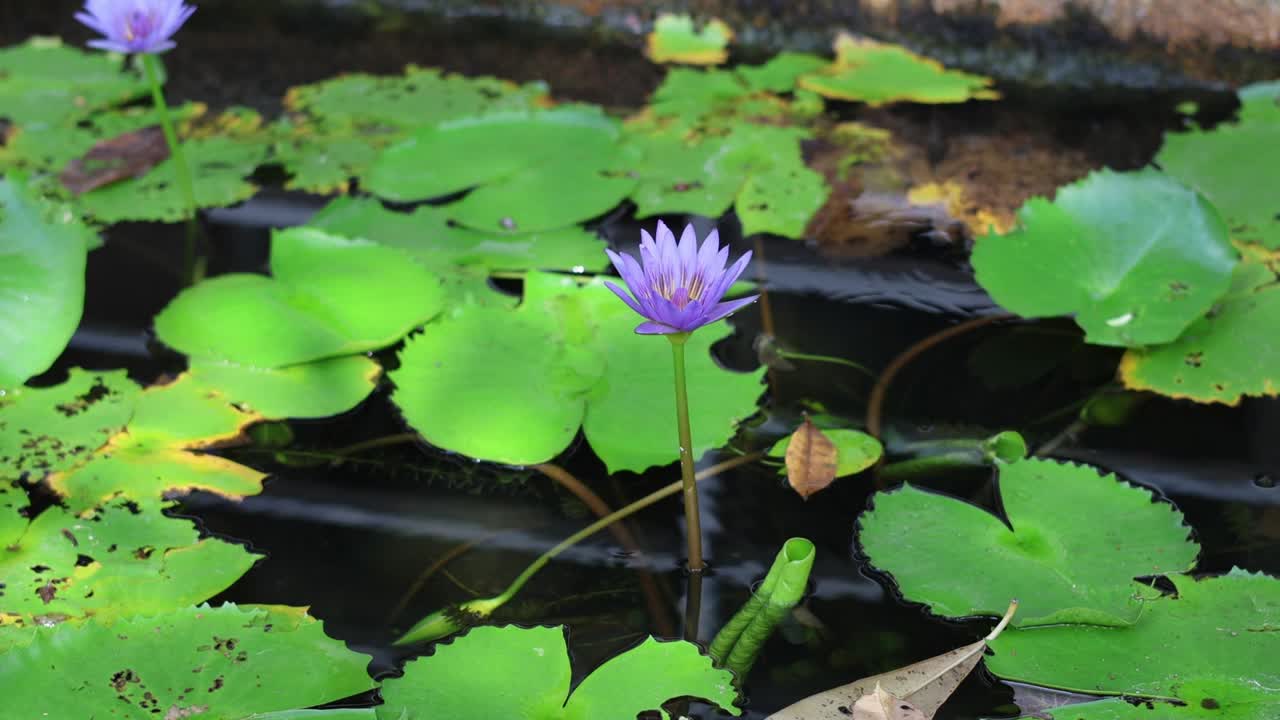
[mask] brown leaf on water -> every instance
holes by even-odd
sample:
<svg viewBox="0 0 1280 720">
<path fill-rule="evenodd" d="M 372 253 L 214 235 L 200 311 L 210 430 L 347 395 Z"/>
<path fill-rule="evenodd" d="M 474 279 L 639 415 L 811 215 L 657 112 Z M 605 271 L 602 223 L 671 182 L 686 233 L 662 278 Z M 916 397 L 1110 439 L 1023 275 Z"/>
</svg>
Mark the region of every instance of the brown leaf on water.
<svg viewBox="0 0 1280 720">
<path fill-rule="evenodd" d="M 62 183 L 74 193 L 79 194 L 122 180 L 140 176 L 169 157 L 169 150 L 160 126 L 149 126 L 99 142 L 82 157 L 72 160 L 59 176 Z"/>
<path fill-rule="evenodd" d="M 849 720 L 851 715 L 858 720 L 932 720 L 938 710 L 980 661 L 988 643 L 996 638 L 1012 618 L 1017 606 L 1015 599 L 997 626 L 984 639 L 932 658 L 813 695 L 769 716 L 768 720 Z M 860 707 L 869 713 L 884 707 L 882 693 L 908 707 L 896 706 L 897 712 L 918 714 L 859 714 Z"/>
<path fill-rule="evenodd" d="M 798 493 L 805 498 L 827 487 L 835 479 L 838 466 L 838 451 L 833 442 L 806 417 L 803 423 L 792 435 L 785 454 L 785 462 L 789 484 Z"/>
</svg>

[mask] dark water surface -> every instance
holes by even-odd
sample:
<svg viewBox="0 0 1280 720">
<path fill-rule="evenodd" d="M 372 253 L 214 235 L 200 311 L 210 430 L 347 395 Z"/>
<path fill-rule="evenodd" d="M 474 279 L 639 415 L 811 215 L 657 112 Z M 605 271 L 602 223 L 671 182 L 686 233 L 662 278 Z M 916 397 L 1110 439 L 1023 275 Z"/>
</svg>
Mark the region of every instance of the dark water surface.
<svg viewBox="0 0 1280 720">
<path fill-rule="evenodd" d="M 229 449 L 228 456 L 273 474 L 262 495 L 235 504 L 203 493 L 184 498 L 176 512 L 197 518 L 208 532 L 245 541 L 268 557 L 217 600 L 308 605 L 331 633 L 374 657 L 374 672 L 388 672 L 411 653 L 391 648 L 389 641 L 423 615 L 450 603 L 498 593 L 538 554 L 591 520 L 583 505 L 535 471 L 480 465 L 408 442 L 324 461 L 337 448 L 406 431 L 388 401 L 385 385 L 355 411 L 331 420 L 291 423 L 296 440 L 282 455 L 260 446 Z M 889 584 L 867 569 L 854 544 L 854 522 L 876 488 L 868 475 L 845 479 L 805 502 L 770 468 L 753 465 L 702 484 L 707 551 L 715 570 L 703 587 L 701 638 L 708 639 L 745 600 L 787 537 L 808 536 L 819 548 L 810 593 L 800 614 L 770 640 L 746 687 L 751 716 L 758 718 L 814 692 L 935 655 L 984 635 L 990 623 L 946 623 L 896 598 Z M 290 15 L 246 16 L 238 23 L 205 9 L 169 59 L 178 96 L 253 105 L 270 112 L 287 86 L 322 79 L 343 70 L 397 71 L 406 61 L 550 83 L 557 96 L 616 105 L 639 105 L 661 76 L 631 48 L 601 47 L 543 34 L 526 37 L 501 24 L 379 30 L 367 21 L 353 26 Z M 1247 400 L 1238 408 L 1207 407 L 1153 397 L 1124 428 L 1092 429 L 1060 448 L 1056 456 L 1088 462 L 1158 491 L 1180 507 L 1203 547 L 1200 570 L 1219 573 L 1235 565 L 1280 574 L 1280 401 Z M 778 341 L 792 350 L 848 358 L 878 371 L 909 345 L 959 321 L 1000 312 L 974 283 L 960 251 L 927 242 L 928 230 L 913 229 L 906 247 L 886 257 L 834 261 L 803 243 L 769 239 L 764 245 L 770 304 Z M 683 611 L 682 531 L 678 497 L 631 518 L 643 552 L 626 554 L 606 532 L 567 552 L 535 577 L 496 621 L 567 624 L 579 676 L 649 633 L 679 633 Z M 916 439 L 1017 428 L 1035 445 L 1059 433 L 1072 416 L 1038 422 L 1110 381 L 1116 353 L 1083 346 L 1073 324 L 1050 322 L 1036 353 L 1058 353 L 1064 362 L 1030 388 L 993 389 L 984 384 L 980 347 L 1019 326 L 999 323 L 950 341 L 921 357 L 894 380 L 885 412 L 889 433 Z M 127 367 L 141 383 L 182 370 L 182 359 L 149 341 L 150 320 L 179 290 L 181 227 L 131 223 L 108 230 L 106 247 L 91 253 L 84 324 L 49 381 L 71 366 Z M 1115 168 L 1136 167 L 1150 159 L 1164 130 L 1176 124 L 1172 98 L 1160 96 L 1081 103 L 1016 87 L 1001 105 L 903 111 L 904 119 L 927 113 L 944 149 L 950 129 L 996 135 L 1010 118 L 1051 127 L 1056 138 Z M 861 423 L 872 381 L 849 368 L 795 360 L 795 370 L 775 372 L 761 413 L 735 442 L 739 450 L 763 449 L 794 427 L 808 401 Z M 303 222 L 325 199 L 268 189 L 248 204 L 206 216 L 215 272 L 264 270 L 270 228 Z M 563 462 L 616 509 L 676 478 L 676 468 L 608 477 L 582 442 Z M 971 677 L 938 717 L 954 719 L 1015 716 L 1010 690 L 980 672 Z M 60 12 L 79 3 L 45 3 L 17 19 L 11 10 L 0 11 L 3 41 L 70 28 Z M 737 333 L 716 348 L 726 365 L 746 369 L 757 363 L 751 340 L 762 330 L 759 304 L 733 318 Z M 991 477 L 985 470 L 926 479 L 921 484 L 991 506 Z M 600 232 L 621 247 L 635 242 L 637 224 L 624 213 L 600 223 Z M 641 570 L 654 573 L 663 602 L 647 609 L 638 579 Z M 463 544 L 474 544 L 411 592 L 425 569 Z M 719 224 L 723 235 L 745 251 L 732 216 Z M 277 64 L 261 61 L 282 46 L 292 53 Z M 396 363 L 393 349 L 377 354 L 386 368 Z M 733 456 L 705 457 L 704 465 Z"/>
</svg>

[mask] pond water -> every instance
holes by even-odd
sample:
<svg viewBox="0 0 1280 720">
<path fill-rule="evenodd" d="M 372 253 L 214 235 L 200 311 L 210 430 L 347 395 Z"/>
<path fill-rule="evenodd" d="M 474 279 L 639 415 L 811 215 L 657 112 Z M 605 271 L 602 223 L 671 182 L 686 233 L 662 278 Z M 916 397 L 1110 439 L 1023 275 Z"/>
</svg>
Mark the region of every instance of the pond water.
<svg viewBox="0 0 1280 720">
<path fill-rule="evenodd" d="M 414 621 L 450 603 L 497 593 L 537 555 L 591 520 L 583 505 L 536 470 L 477 464 L 409 441 L 385 385 L 356 409 L 335 419 L 288 423 L 295 441 L 283 450 L 264 443 L 224 450 L 229 458 L 271 474 L 263 493 L 236 503 L 202 492 L 181 498 L 173 513 L 197 519 L 205 531 L 247 543 L 267 557 L 217 599 L 308 606 L 329 633 L 374 656 L 374 672 L 388 672 L 419 651 L 390 645 Z M 872 572 L 854 544 L 855 521 L 877 487 L 870 473 L 842 480 L 806 502 L 772 468 L 756 464 L 727 472 L 700 487 L 710 573 L 702 589 L 699 639 L 706 641 L 746 600 L 784 540 L 798 535 L 815 541 L 818 555 L 806 601 L 766 646 L 746 688 L 748 717 L 760 718 L 807 695 L 972 642 L 988 625 L 942 621 L 896 597 L 890 582 Z M 547 80 L 559 96 L 619 107 L 638 107 L 661 76 L 632 49 L 491 22 L 471 22 L 442 31 L 414 26 L 385 29 L 288 14 L 239 16 L 190 35 L 173 55 L 175 98 L 232 98 L 270 112 L 285 88 L 348 70 L 393 71 L 409 61 L 471 74 Z M 730 215 L 718 227 L 736 248 L 763 251 L 746 276 L 765 278 L 771 327 L 779 345 L 794 351 L 853 360 L 877 372 L 915 342 L 965 320 L 1004 314 L 973 281 L 961 234 L 936 219 L 898 218 L 901 239 L 889 254 L 849 252 L 833 242 L 745 241 Z M 1090 429 L 1059 444 L 1052 456 L 1089 463 L 1156 491 L 1181 508 L 1203 547 L 1199 570 L 1218 573 L 1236 566 L 1280 574 L 1280 401 L 1246 399 L 1239 407 L 1201 406 L 1152 396 L 1120 427 Z M 1060 412 L 1109 382 L 1119 352 L 1086 345 L 1073 323 L 1040 323 L 1045 339 L 1024 348 L 1035 358 L 1003 354 L 995 360 L 1014 365 L 1054 357 L 1053 369 L 1029 387 L 992 388 L 987 378 L 1005 372 L 985 350 L 1024 324 L 999 320 L 933 348 L 906 367 L 892 382 L 884 410 L 885 435 L 919 441 L 1017 428 L 1035 448 L 1065 430 L 1075 415 Z M 628 521 L 641 549 L 630 553 L 605 532 L 561 555 L 494 618 L 499 622 L 567 624 L 578 677 L 649 633 L 674 637 L 683 631 L 686 586 L 681 505 L 672 497 Z M 1005 88 L 1007 100 L 991 105 L 880 112 L 882 120 L 924 137 L 928 153 L 942 159 L 953 137 L 985 138 L 994 149 L 1013 130 L 1037 133 L 1087 166 L 1139 167 L 1153 156 L 1162 132 L 1178 125 L 1177 102 L 1196 98 L 1204 118 L 1220 117 L 1231 110 L 1230 94 L 1063 97 L 1051 89 Z M 150 322 L 179 289 L 181 227 L 134 222 L 110 228 L 105 247 L 89 256 L 85 319 L 69 350 L 41 382 L 56 382 L 69 367 L 126 368 L 141 383 L 182 370 L 184 360 L 150 340 Z M 862 423 L 873 380 L 847 366 L 793 359 L 794 368 L 771 370 L 762 413 L 734 441 L 739 451 L 761 450 L 792 429 L 812 404 Z M 272 188 L 241 206 L 207 213 L 212 273 L 265 270 L 270 228 L 301 224 L 326 200 Z M 674 467 L 612 476 L 580 441 L 564 465 L 615 509 L 676 478 Z M 982 671 L 971 676 L 939 718 L 1017 717 L 1011 690 Z M 759 364 L 752 340 L 763 331 L 763 304 L 733 317 L 736 332 L 715 349 L 724 365 L 745 370 Z M 912 481 L 992 507 L 990 469 L 969 469 Z M 5 27 L 6 43 L 36 31 L 73 33 L 57 6 Z M 623 211 L 593 224 L 618 247 L 633 247 L 640 225 Z M 394 348 L 376 354 L 387 370 L 397 362 Z M 384 438 L 390 442 L 345 452 L 344 448 Z M 733 456 L 725 453 L 704 458 L 704 466 Z"/>
</svg>

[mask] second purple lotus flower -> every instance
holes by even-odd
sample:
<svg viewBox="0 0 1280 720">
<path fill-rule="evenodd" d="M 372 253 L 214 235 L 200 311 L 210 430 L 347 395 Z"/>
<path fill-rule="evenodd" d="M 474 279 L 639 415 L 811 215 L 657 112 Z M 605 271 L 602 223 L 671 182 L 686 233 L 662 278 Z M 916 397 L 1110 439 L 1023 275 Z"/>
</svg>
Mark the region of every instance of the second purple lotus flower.
<svg viewBox="0 0 1280 720">
<path fill-rule="evenodd" d="M 750 250 L 726 270 L 729 248 L 719 246 L 717 231 L 712 229 L 699 249 L 695 231 L 691 225 L 685 228 L 678 243 L 670 229 L 660 221 L 657 226 L 656 239 L 643 229 L 639 263 L 629 255 L 606 250 L 610 259 L 621 275 L 631 294 L 609 281 L 604 284 L 646 320 L 635 329 L 638 334 L 666 334 L 687 333 L 719 320 L 756 300 L 756 295 L 732 301 L 720 302 L 724 295 L 745 269 L 751 257 Z"/>
</svg>

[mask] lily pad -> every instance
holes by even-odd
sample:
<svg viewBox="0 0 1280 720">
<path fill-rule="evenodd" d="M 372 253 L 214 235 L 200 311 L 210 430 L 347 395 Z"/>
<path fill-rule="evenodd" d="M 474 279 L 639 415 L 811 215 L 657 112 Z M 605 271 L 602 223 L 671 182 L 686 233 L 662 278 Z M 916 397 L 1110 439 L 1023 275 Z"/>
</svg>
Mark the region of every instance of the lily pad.
<svg viewBox="0 0 1280 720">
<path fill-rule="evenodd" d="M 631 720 L 644 711 L 659 711 L 664 719 L 672 717 L 660 707 L 669 700 L 684 697 L 704 698 L 733 715 L 739 715 L 732 673 L 714 668 L 710 659 L 691 642 L 660 642 L 649 637 L 642 644 L 605 662 L 570 692 L 572 674 L 563 627 L 478 627 L 449 643 L 437 645 L 433 655 L 407 663 L 403 677 L 385 680 L 382 691 L 385 703 L 376 708 L 378 718 L 385 720 L 421 720 L 444 717 L 460 720 L 498 718 L 513 720 Z"/>
<path fill-rule="evenodd" d="M 1226 293 L 1238 258 L 1221 217 L 1203 197 L 1153 168 L 1131 173 L 1096 172 L 1076 184 L 1059 189 L 1053 203 L 1039 197 L 1028 201 L 1018 212 L 1020 228 L 1006 235 L 990 235 L 978 240 L 971 259 L 979 282 L 1001 306 L 1027 318 L 1073 314 L 1093 344 L 1131 347 L 1172 342 Z"/>
<path fill-rule="evenodd" d="M 402 134 L 346 125 L 335 128 L 319 123 L 296 123 L 285 118 L 271 127 L 273 140 L 271 158 L 273 162 L 279 163 L 290 176 L 285 185 L 287 189 L 323 194 L 347 191 L 351 180 L 366 173 L 386 145 L 401 138 Z"/>
<path fill-rule="evenodd" d="M 435 206 L 421 206 L 410 212 L 393 211 L 374 198 L 339 197 L 335 199 L 308 222 L 309 226 L 352 238 L 362 238 L 410 252 L 429 268 L 452 271 L 457 266 L 472 266 L 488 270 L 520 271 L 533 269 L 583 272 L 600 270 L 607 264 L 603 251 L 604 245 L 595 233 L 573 226 L 542 232 L 523 234 L 488 232 L 455 226 L 448 222 L 446 208 Z"/>
<path fill-rule="evenodd" d="M 632 195 L 639 217 L 677 213 L 694 213 L 716 218 L 734 204 L 746 235 L 764 232 L 795 238 L 803 237 L 808 221 L 827 198 L 828 189 L 822 176 L 805 165 L 800 148 L 801 141 L 809 136 L 806 130 L 746 124 L 734 128 L 728 136 L 689 141 L 670 131 L 647 135 L 633 134 L 627 141 L 639 149 L 644 158 L 634 169 L 640 181 Z"/>
<path fill-rule="evenodd" d="M 573 278 L 531 272 L 526 278 L 524 302 L 518 309 L 460 307 L 407 341 L 399 369 L 389 373 L 397 388 L 393 398 L 410 425 L 432 444 L 480 459 L 522 465 L 548 461 L 567 447 L 582 424 L 592 447 L 613 472 L 670 463 L 678 458 L 671 351 L 664 339 L 634 334 L 637 317 L 598 281 L 581 288 Z M 738 421 L 754 413 L 762 372 L 736 373 L 721 369 L 710 355 L 710 346 L 728 332 L 728 323 L 718 323 L 695 332 L 686 347 L 695 458 L 729 440 Z"/>
<path fill-rule="evenodd" d="M 0 116 L 18 124 L 62 124 L 90 114 L 97 109 L 122 103 L 144 95 L 149 88 L 139 75 L 124 69 L 124 56 L 112 53 L 88 52 L 65 46 L 59 39 L 36 37 L 20 45 L 0 49 Z"/>
<path fill-rule="evenodd" d="M 155 505 L 170 493 L 200 489 L 237 499 L 260 491 L 264 474 L 219 457 L 197 451 L 240 437 L 246 427 L 260 417 L 235 408 L 221 395 L 195 383 L 188 374 L 169 384 L 151 387 L 137 396 L 133 415 L 125 429 L 112 437 L 109 442 L 75 466 L 49 476 L 48 486 L 64 497 L 64 502 L 76 513 L 117 497 L 129 498 L 145 507 Z"/>
<path fill-rule="evenodd" d="M 1280 112 L 1277 108 L 1275 83 L 1241 89 L 1242 106 L 1240 122 L 1220 124 L 1212 129 L 1168 134 L 1155 162 L 1167 172 L 1199 191 L 1213 203 L 1224 216 L 1234 238 L 1242 242 L 1258 244 L 1273 250 L 1280 249 L 1280 200 L 1275 193 L 1272 169 L 1280 165 Z"/>
<path fill-rule="evenodd" d="M 364 670 L 369 656 L 355 653 L 324 634 L 321 624 L 297 608 L 219 606 L 188 608 L 150 617 L 38 629 L 27 645 L 0 654 L 0 688 L 8 711 L 22 717 L 96 717 L 110 707 L 121 717 L 197 717 L 238 718 L 323 704 L 366 691 L 375 685 Z"/>
<path fill-rule="evenodd" d="M 181 292 L 155 319 L 156 333 L 162 342 L 188 355 L 268 368 L 272 368 L 376 349 L 395 342 L 415 327 L 437 315 L 444 302 L 444 293 L 436 276 L 410 260 L 403 252 L 364 240 L 350 240 L 309 228 L 294 228 L 275 233 L 271 250 L 272 277 L 246 274 L 221 275 Z"/>
<path fill-rule="evenodd" d="M 814 54 L 791 52 L 782 52 L 772 58 L 764 64 L 756 66 L 739 66 L 735 68 L 738 75 L 753 89 L 780 93 L 794 91 L 798 77 L 814 72 L 828 65 L 828 61 Z"/>
<path fill-rule="evenodd" d="M 124 427 L 133 414 L 135 398 L 141 389 L 127 378 L 126 371 L 92 372 L 73 367 L 66 382 L 49 388 L 19 387 L 5 391 L 0 397 L 0 487 L 24 477 L 33 482 L 40 481 L 48 473 L 71 468 L 99 448 Z"/>
<path fill-rule="evenodd" d="M 394 201 L 414 201 L 440 197 L 485 184 L 498 182 L 521 170 L 534 169 L 551 160 L 578 159 L 585 166 L 604 154 L 612 157 L 619 132 L 616 123 L 597 108 L 585 106 L 568 106 L 551 110 L 501 112 L 465 118 L 424 127 L 402 142 L 387 149 L 375 164 L 366 179 L 365 187 L 373 193 Z"/>
<path fill-rule="evenodd" d="M 199 208 L 225 207 L 247 199 L 258 189 L 246 179 L 266 158 L 270 145 L 264 138 L 248 137 L 214 136 L 183 140 L 183 152 L 191 174 L 196 203 Z M 187 218 L 190 212 L 175 175 L 175 161 L 171 157 L 141 176 L 96 189 L 80 196 L 79 201 L 83 210 L 100 222 L 107 224 L 124 221 L 141 220 L 175 222 Z"/>
<path fill-rule="evenodd" d="M 381 367 L 370 358 L 358 355 L 333 358 L 279 368 L 265 368 L 214 360 L 193 359 L 190 374 L 195 384 L 218 393 L 232 402 L 252 410 L 255 414 L 270 419 L 301 418 L 321 418 L 343 413 L 355 407 L 373 391 L 381 374 Z"/>
<path fill-rule="evenodd" d="M 875 465 L 883 455 L 883 447 L 877 439 L 865 433 L 856 430 L 842 429 L 823 429 L 822 433 L 836 446 L 837 456 L 836 478 L 854 475 Z M 774 444 L 767 453 L 771 457 L 784 457 L 793 435 L 787 435 Z M 784 467 L 779 474 L 787 474 Z"/>
<path fill-rule="evenodd" d="M 1125 628 L 1069 625 L 1008 631 L 992 644 L 996 654 L 988 659 L 988 667 L 1002 678 L 1078 691 L 1179 701 L 1196 710 L 1152 714 L 1109 713 L 1122 707 L 1097 704 L 1084 713 L 1063 715 L 1068 718 L 1191 718 L 1214 717 L 1257 720 L 1273 717 L 1280 708 L 1280 671 L 1274 660 L 1280 653 L 1280 580 L 1235 569 L 1227 575 L 1199 580 L 1179 575 L 1170 577 L 1177 593 L 1163 596 L 1149 587 L 1135 585 L 1130 591 L 1143 599 L 1143 614 L 1138 622 Z"/>
<path fill-rule="evenodd" d="M 0 389 L 16 387 L 32 376 L 47 370 L 62 352 L 80 322 L 83 306 L 86 256 L 93 234 L 69 207 L 45 199 L 29 189 L 22 177 L 0 177 Z"/>
<path fill-rule="evenodd" d="M 837 39 L 835 46 L 837 57 L 833 64 L 817 72 L 801 76 L 798 81 L 799 86 L 833 99 L 864 102 L 872 106 L 903 101 L 922 103 L 959 103 L 974 99 L 995 99 L 1000 96 L 991 88 L 992 80 L 986 77 L 949 69 L 930 59 L 915 54 L 904 48 L 842 33 Z"/>
<path fill-rule="evenodd" d="M 448 206 L 448 217 L 463 225 L 490 232 L 508 231 L 531 232 L 561 228 L 599 215 L 620 203 L 636 184 L 622 169 L 622 151 L 617 142 L 619 135 L 617 123 L 592 106 L 568 106 L 544 111 L 495 113 L 427 127 L 383 152 L 363 183 L 372 193 L 396 201 L 414 201 L 438 197 L 474 188 L 465 198 Z"/>
<path fill-rule="evenodd" d="M 467 77 L 410 65 L 403 75 L 379 76 L 358 73 L 347 74 L 318 83 L 291 88 L 284 103 L 289 110 L 321 119 L 333 127 L 345 125 L 369 125 L 405 129 L 417 128 L 494 111 L 531 109 L 546 103 L 547 87 L 540 82 L 521 86 L 491 77 Z"/>
<path fill-rule="evenodd" d="M 1269 330 L 1280 324 L 1280 288 L 1273 273 L 1262 265 L 1246 262 L 1237 268 L 1232 289 L 1206 316 L 1196 320 L 1176 341 L 1155 347 L 1129 349 L 1121 361 L 1120 375 L 1126 387 L 1199 402 L 1237 405 L 1245 396 L 1275 396 L 1280 393 L 1280 348 L 1272 342 Z"/>
<path fill-rule="evenodd" d="M 656 18 L 653 31 L 647 36 L 646 54 L 654 63 L 679 63 L 699 65 L 715 65 L 725 62 L 728 56 L 727 47 L 734 35 L 732 29 L 719 18 L 711 18 L 699 29 L 695 28 L 694 19 L 688 15 L 662 13 Z"/>
<path fill-rule="evenodd" d="M 874 508 L 860 518 L 859 543 L 873 565 L 891 574 L 904 598 L 926 604 L 934 613 L 948 617 L 1002 614 L 1011 597 L 1022 602 L 1015 624 L 1022 627 L 1069 622 L 1115 626 L 1138 621 L 1144 606 L 1134 595 L 1133 578 L 1190 570 L 1199 552 L 1180 513 L 1168 503 L 1154 502 L 1151 493 L 1084 466 L 1041 460 L 1023 460 L 998 466 L 1000 497 L 1009 524 L 982 508 L 908 485 L 897 491 L 877 494 Z"/>
<path fill-rule="evenodd" d="M 11 130 L 0 148 L 0 168 L 15 168 L 33 173 L 38 172 L 55 174 L 65 169 L 69 162 L 86 154 L 98 143 L 123 134 L 159 125 L 159 117 L 151 107 L 129 107 L 116 110 L 100 111 L 72 125 L 51 125 L 41 124 L 17 127 Z M 172 117 L 181 125 L 202 115 L 206 109 L 199 103 L 187 103 L 170 109 Z"/>
<path fill-rule="evenodd" d="M 202 539 L 191 521 L 163 516 L 159 509 L 133 506 L 117 500 L 78 517 L 57 506 L 46 509 L 33 520 L 14 523 L 0 519 L 0 546 L 7 550 L 0 555 L 0 625 L 47 625 L 68 620 L 150 614 L 202 602 L 227 588 L 249 569 L 258 558 L 242 546 L 213 538 Z"/>
</svg>

